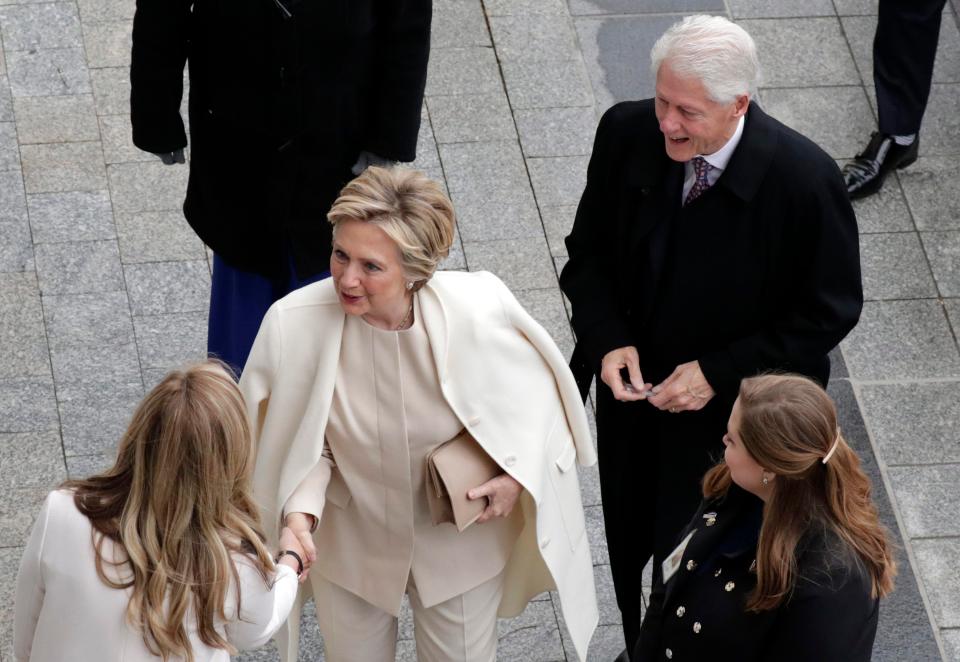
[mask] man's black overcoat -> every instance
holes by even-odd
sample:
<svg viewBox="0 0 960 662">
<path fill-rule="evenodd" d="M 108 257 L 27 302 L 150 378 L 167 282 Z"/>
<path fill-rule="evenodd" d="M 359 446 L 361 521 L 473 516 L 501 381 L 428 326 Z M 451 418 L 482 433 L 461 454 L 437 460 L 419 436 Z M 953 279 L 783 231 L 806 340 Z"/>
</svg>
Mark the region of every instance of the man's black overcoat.
<svg viewBox="0 0 960 662">
<path fill-rule="evenodd" d="M 816 145 L 751 104 L 740 142 L 718 182 L 688 206 L 680 206 L 684 165 L 668 159 L 651 100 L 617 104 L 605 113 L 598 128 L 586 186 L 567 245 L 569 260 L 561 275 L 561 287 L 572 303 L 572 324 L 578 338 L 572 367 L 588 379 L 599 371 L 603 355 L 619 347 L 636 346 L 645 382 L 661 383 L 679 363 L 697 360 L 716 395 L 700 412 L 662 413 L 647 402 L 619 403 L 597 379 L 597 416 L 602 496 L 613 577 L 631 646 L 631 617 L 639 624 L 640 571 L 652 552 L 658 564 L 700 501 L 699 478 L 723 451 L 721 440 L 741 378 L 773 369 L 807 374 L 825 384 L 830 373 L 827 355 L 856 323 L 863 305 L 856 220 L 835 162 Z"/>
<path fill-rule="evenodd" d="M 275 276 L 286 272 L 290 248 L 301 277 L 326 269 L 330 251 L 330 227 L 324 217 L 341 186 L 351 178 L 350 168 L 363 149 L 392 160 L 414 160 L 428 58 L 431 9 L 429 0 L 138 0 L 133 31 L 131 106 L 134 144 L 151 153 L 171 152 L 187 145 L 180 111 L 184 63 L 189 60 L 190 96 L 191 169 L 184 209 L 187 220 L 206 244 L 237 268 Z"/>
</svg>

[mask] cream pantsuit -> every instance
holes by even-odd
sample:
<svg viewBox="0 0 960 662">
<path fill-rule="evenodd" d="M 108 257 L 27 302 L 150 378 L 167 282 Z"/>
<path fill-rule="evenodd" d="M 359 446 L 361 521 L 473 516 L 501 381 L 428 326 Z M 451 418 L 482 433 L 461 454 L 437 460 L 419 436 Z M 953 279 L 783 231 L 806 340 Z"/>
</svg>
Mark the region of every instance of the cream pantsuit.
<svg viewBox="0 0 960 662">
<path fill-rule="evenodd" d="M 415 298 L 414 325 L 405 331 L 383 331 L 352 315 L 345 320 L 338 369 L 325 437 L 328 452 L 287 501 L 285 512 L 307 512 L 321 521 L 315 534 L 318 558 L 312 573 L 316 581 L 329 582 L 358 597 L 364 605 L 394 619 L 408 586 L 416 588 L 415 619 L 426 625 L 430 616 L 418 613 L 455 598 L 500 576 L 523 524 L 519 507 L 509 517 L 471 526 L 461 533 L 449 522 L 434 527 L 426 500 L 426 454 L 461 431 L 462 425 L 444 399 L 429 343 Z M 378 492 L 347 484 L 353 499 L 324 507 L 323 480 L 333 470 L 357 483 L 372 479 L 388 489 Z M 489 633 L 476 637 L 482 650 L 495 648 L 495 622 L 499 600 L 480 599 L 491 612 L 472 616 L 489 625 Z M 444 647 L 464 651 L 463 632 L 476 626 L 461 623 L 459 628 L 438 629 L 433 638 L 451 635 L 456 639 Z M 340 631 L 335 635 L 347 652 L 359 645 Z M 464 658 L 470 660 L 492 659 L 479 651 Z M 349 657 L 332 659 L 393 659 L 393 648 L 385 658 Z M 358 548 L 369 550 L 361 559 L 349 551 Z M 321 630 L 326 638 L 335 633 L 321 621 Z M 314 591 L 319 601 L 324 590 L 315 581 Z M 357 632 L 366 641 L 370 633 Z M 357 614 L 357 620 L 374 619 Z"/>
<path fill-rule="evenodd" d="M 497 609 L 499 617 L 517 616 L 534 596 L 555 587 L 576 650 L 583 658 L 598 617 L 591 559 L 574 461 L 591 465 L 596 459 L 582 402 L 566 361 L 546 331 L 527 314 L 505 286 L 492 273 L 436 273 L 416 294 L 415 325 L 407 333 L 382 332 L 344 314 L 332 283 L 325 281 L 297 290 L 273 305 L 264 319 L 240 381 L 255 442 L 254 489 L 268 536 L 278 535 L 285 511 L 305 511 L 321 516 L 315 538 L 319 553 L 311 574 L 319 583 L 302 585 L 294 611 L 277 640 L 282 660 L 297 660 L 300 605 L 312 595 L 323 601 L 324 580 L 392 617 L 396 616 L 405 590 L 427 610 L 447 607 L 450 599 L 467 593 L 502 573 L 502 592 Z M 453 435 L 465 427 L 489 456 L 524 487 L 512 518 L 472 526 L 460 535 L 451 525 L 433 527 L 424 496 L 424 454 Z"/>
<path fill-rule="evenodd" d="M 418 660 L 425 662 L 492 662 L 496 659 L 497 641 L 497 609 L 503 595 L 503 575 L 500 574 L 461 594 L 429 608 L 424 607 L 412 578 L 408 590 L 413 616 Z M 328 661 L 394 662 L 396 655 L 398 619 L 363 600 L 354 594 L 319 576 L 313 582 L 318 623 L 324 635 L 325 657 Z"/>
</svg>

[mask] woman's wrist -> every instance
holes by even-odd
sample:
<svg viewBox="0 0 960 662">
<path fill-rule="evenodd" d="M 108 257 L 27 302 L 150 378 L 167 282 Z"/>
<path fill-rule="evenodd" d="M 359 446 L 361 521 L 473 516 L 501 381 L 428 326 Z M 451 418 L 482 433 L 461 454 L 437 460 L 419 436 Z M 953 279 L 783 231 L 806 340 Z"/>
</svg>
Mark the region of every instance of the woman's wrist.
<svg viewBox="0 0 960 662">
<path fill-rule="evenodd" d="M 316 528 L 318 524 L 317 518 L 312 514 L 301 512 L 292 512 L 287 514 L 284 519 L 284 525 L 294 530 L 306 530 L 312 533 Z"/>
<path fill-rule="evenodd" d="M 298 577 L 304 572 L 303 554 L 294 550 L 286 549 L 280 551 L 275 559 L 276 565 L 285 565 L 291 568 L 296 573 Z"/>
</svg>

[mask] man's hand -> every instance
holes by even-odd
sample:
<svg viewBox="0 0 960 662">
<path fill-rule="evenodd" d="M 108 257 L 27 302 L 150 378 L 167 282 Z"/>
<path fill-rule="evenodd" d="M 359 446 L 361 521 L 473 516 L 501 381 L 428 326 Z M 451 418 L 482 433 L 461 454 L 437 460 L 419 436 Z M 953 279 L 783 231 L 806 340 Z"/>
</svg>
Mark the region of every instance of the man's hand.
<svg viewBox="0 0 960 662">
<path fill-rule="evenodd" d="M 168 165 L 172 165 L 177 163 L 181 164 L 185 163 L 184 149 L 181 148 L 172 152 L 156 153 L 154 154 L 159 157 L 164 164 Z"/>
<path fill-rule="evenodd" d="M 697 361 L 679 364 L 670 376 L 660 384 L 652 388 L 654 395 L 647 400 L 658 409 L 676 413 L 683 411 L 695 411 L 703 408 L 716 393 L 706 380 Z"/>
<path fill-rule="evenodd" d="M 359 176 L 367 167 L 372 166 L 389 167 L 396 162 L 368 151 L 362 151 L 358 156 L 356 163 L 352 166 L 351 171 L 355 176 Z"/>
<path fill-rule="evenodd" d="M 644 383 L 640 369 L 638 353 L 635 347 L 629 346 L 610 351 L 603 357 L 601 367 L 601 380 L 610 388 L 615 399 L 627 402 L 647 399 L 646 393 L 651 387 L 650 383 Z M 625 382 L 621 375 L 621 371 L 624 367 L 628 371 L 629 381 Z"/>
<path fill-rule="evenodd" d="M 488 497 L 488 505 L 476 521 L 479 524 L 495 517 L 507 517 L 511 512 L 523 488 L 520 483 L 508 474 L 504 473 L 491 479 L 485 483 L 468 491 L 467 498 L 474 500 Z"/>
<path fill-rule="evenodd" d="M 313 526 L 313 516 L 305 513 L 295 512 L 286 515 L 284 532 L 289 531 L 303 551 L 302 556 L 304 567 L 304 571 L 300 578 L 301 584 L 305 581 L 310 568 L 317 557 L 311 530 Z M 283 546 L 285 540 L 282 532 L 280 541 Z"/>
</svg>

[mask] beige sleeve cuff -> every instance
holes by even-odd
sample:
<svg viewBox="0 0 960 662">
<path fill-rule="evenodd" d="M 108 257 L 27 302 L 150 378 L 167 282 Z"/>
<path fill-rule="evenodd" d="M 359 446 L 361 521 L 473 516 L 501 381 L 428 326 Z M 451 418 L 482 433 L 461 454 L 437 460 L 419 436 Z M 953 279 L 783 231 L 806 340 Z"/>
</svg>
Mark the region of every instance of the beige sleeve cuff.
<svg viewBox="0 0 960 662">
<path fill-rule="evenodd" d="M 288 499 L 283 509 L 283 515 L 296 512 L 305 513 L 314 517 L 318 523 L 325 503 L 325 493 L 331 477 L 332 468 L 334 464 L 330 458 L 323 456 L 297 487 Z"/>
</svg>

